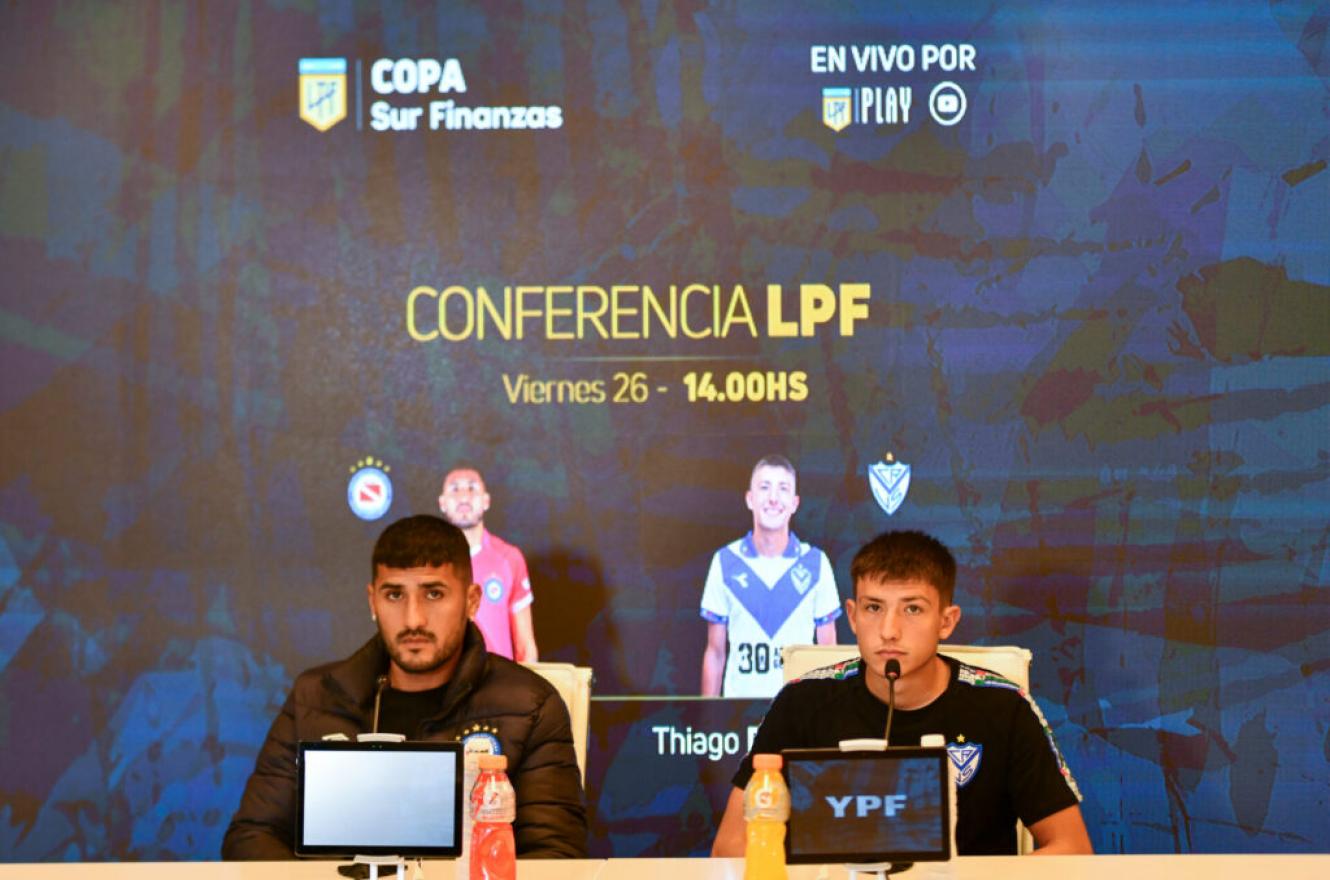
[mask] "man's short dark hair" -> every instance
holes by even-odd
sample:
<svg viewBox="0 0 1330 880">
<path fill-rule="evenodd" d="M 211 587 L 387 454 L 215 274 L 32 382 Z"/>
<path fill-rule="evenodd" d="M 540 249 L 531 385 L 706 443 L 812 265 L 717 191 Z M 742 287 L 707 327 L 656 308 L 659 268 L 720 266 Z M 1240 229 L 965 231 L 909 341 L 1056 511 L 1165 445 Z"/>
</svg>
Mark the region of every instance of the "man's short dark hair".
<svg viewBox="0 0 1330 880">
<path fill-rule="evenodd" d="M 395 569 L 450 565 L 454 571 L 465 583 L 470 584 L 473 577 L 469 544 L 463 532 L 440 516 L 422 514 L 402 518 L 389 525 L 380 535 L 375 544 L 372 557 L 371 580 L 378 576 L 378 566 Z"/>
<path fill-rule="evenodd" d="M 774 453 L 763 456 L 755 465 L 750 473 L 750 481 L 752 474 L 755 474 L 757 470 L 763 467 L 772 467 L 781 469 L 786 471 L 797 478 L 797 474 L 794 466 L 789 459 L 779 454 Z"/>
<path fill-rule="evenodd" d="M 938 589 L 942 608 L 953 604 L 956 573 L 956 562 L 950 551 L 936 538 L 919 531 L 887 531 L 872 539 L 857 552 L 852 562 L 851 573 L 856 595 L 861 581 L 924 581 Z"/>
</svg>

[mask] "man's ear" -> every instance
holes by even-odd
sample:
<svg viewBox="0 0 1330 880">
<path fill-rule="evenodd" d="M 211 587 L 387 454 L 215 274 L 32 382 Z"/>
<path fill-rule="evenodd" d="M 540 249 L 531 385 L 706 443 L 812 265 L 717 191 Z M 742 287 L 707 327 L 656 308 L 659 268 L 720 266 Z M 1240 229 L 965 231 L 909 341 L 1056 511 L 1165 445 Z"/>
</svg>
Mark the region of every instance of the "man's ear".
<svg viewBox="0 0 1330 880">
<path fill-rule="evenodd" d="M 751 511 L 754 509 L 752 489 L 746 491 L 744 496 L 746 508 Z"/>
<path fill-rule="evenodd" d="M 367 601 L 372 618 L 376 620 L 376 612 L 374 604 L 374 584 L 372 581 L 366 586 L 367 596 Z"/>
<path fill-rule="evenodd" d="M 958 624 L 962 614 L 962 609 L 956 605 L 950 605 L 943 609 L 941 616 L 942 620 L 939 632 L 939 639 L 944 640 L 950 636 Z"/>
<path fill-rule="evenodd" d="M 856 604 L 854 599 L 845 599 L 846 616 L 853 634 L 857 636 Z"/>
<path fill-rule="evenodd" d="M 474 618 L 479 606 L 482 592 L 479 584 L 475 583 L 471 583 L 467 588 L 466 605 L 468 619 Z"/>
</svg>

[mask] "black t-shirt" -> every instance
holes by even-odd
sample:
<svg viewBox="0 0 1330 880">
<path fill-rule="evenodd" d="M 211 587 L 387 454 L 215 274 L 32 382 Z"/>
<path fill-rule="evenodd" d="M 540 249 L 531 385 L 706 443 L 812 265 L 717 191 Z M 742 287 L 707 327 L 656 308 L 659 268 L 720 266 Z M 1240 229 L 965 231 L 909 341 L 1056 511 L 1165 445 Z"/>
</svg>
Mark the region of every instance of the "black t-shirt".
<svg viewBox="0 0 1330 880">
<path fill-rule="evenodd" d="M 421 739 L 419 729 L 422 722 L 439 713 L 443 704 L 446 684 L 437 688 L 420 691 L 402 691 L 387 687 L 383 690 L 378 728 L 378 732 L 403 734 L 408 740 Z"/>
<path fill-rule="evenodd" d="M 1011 854 L 1016 852 L 1015 824 L 1018 817 L 1027 826 L 1079 802 L 1079 793 L 1037 705 L 1012 682 L 994 673 L 942 657 L 951 669 L 951 679 L 944 693 L 924 708 L 895 711 L 891 736 L 892 745 L 917 745 L 924 734 L 942 734 L 958 774 L 957 849 L 960 855 Z M 868 691 L 860 658 L 821 669 L 785 686 L 775 698 L 732 783 L 743 789 L 751 775 L 752 753 L 777 753 L 786 748 L 834 747 L 843 739 L 883 736 L 888 707 Z"/>
</svg>

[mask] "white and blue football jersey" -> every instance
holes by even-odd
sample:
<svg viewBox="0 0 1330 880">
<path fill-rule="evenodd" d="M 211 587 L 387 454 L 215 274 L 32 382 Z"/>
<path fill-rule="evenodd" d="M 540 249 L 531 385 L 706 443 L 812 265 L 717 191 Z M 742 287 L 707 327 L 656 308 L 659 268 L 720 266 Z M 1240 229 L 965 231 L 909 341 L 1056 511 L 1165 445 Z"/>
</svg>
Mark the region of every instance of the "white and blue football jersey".
<svg viewBox="0 0 1330 880">
<path fill-rule="evenodd" d="M 779 649 L 784 645 L 813 643 L 815 627 L 834 620 L 841 614 L 840 600 L 827 554 L 790 534 L 785 553 L 776 557 L 759 556 L 750 533 L 722 548 L 713 555 L 701 603 L 701 616 L 708 621 L 727 625 L 728 652 L 721 694 L 728 697 L 772 697 L 783 684 Z"/>
</svg>

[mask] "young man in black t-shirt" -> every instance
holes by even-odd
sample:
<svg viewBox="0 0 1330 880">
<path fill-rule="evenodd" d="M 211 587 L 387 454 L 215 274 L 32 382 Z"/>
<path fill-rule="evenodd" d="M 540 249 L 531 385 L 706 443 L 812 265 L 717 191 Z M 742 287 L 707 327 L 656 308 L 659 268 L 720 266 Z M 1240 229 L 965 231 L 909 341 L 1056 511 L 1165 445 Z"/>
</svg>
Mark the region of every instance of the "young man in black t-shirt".
<svg viewBox="0 0 1330 880">
<path fill-rule="evenodd" d="M 956 565 L 949 551 L 937 540 L 920 532 L 887 532 L 860 549 L 850 568 L 856 596 L 845 604 L 861 657 L 815 671 L 784 687 L 774 700 L 748 754 L 733 778 L 734 785 L 713 846 L 714 856 L 740 856 L 744 851 L 743 789 L 752 773 L 751 755 L 804 747 L 834 747 L 843 739 L 881 736 L 886 724 L 888 684 L 884 666 L 894 658 L 902 671 L 896 682 L 892 745 L 916 745 L 924 734 L 941 733 L 958 771 L 957 849 L 960 855 L 1016 853 L 1015 824 L 1018 817 L 1033 833 L 1037 854 L 1091 853 L 1092 848 L 1079 807 L 1079 793 L 1037 705 L 1017 685 L 991 672 L 937 655 L 937 645 L 954 631 L 962 611 L 952 603 Z"/>
</svg>

